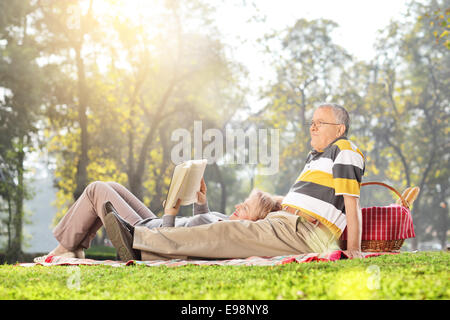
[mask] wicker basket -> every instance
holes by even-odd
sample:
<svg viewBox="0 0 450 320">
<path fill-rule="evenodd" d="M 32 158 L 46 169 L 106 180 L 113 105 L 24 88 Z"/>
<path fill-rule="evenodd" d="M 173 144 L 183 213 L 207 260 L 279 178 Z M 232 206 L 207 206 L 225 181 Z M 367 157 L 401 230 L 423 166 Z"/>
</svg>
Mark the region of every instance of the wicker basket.
<svg viewBox="0 0 450 320">
<path fill-rule="evenodd" d="M 405 239 L 398 239 L 396 240 L 361 240 L 361 252 L 398 252 L 403 244 Z M 339 240 L 339 245 L 342 250 L 346 250 L 347 246 L 347 240 Z"/>
<path fill-rule="evenodd" d="M 361 251 L 366 252 L 398 252 L 403 244 L 405 239 L 397 239 L 395 240 L 361 240 Z M 409 205 L 398 191 L 392 187 L 386 184 L 379 182 L 368 182 L 366 183 L 362 183 L 361 186 L 368 185 L 380 185 L 386 187 L 392 191 L 397 194 L 397 195 L 401 200 L 403 206 L 409 209 Z M 339 240 L 339 245 L 342 250 L 346 250 L 347 246 L 347 240 Z"/>
</svg>

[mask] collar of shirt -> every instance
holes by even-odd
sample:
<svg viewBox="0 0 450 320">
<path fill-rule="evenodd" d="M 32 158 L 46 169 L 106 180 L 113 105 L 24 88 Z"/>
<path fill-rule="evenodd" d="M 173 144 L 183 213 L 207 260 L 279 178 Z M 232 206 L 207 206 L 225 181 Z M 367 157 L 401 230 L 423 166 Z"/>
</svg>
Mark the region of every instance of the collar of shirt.
<svg viewBox="0 0 450 320">
<path fill-rule="evenodd" d="M 311 151 L 311 155 L 314 156 L 320 154 L 324 152 L 329 148 L 337 141 L 341 139 L 347 139 L 347 137 L 345 136 L 341 136 L 339 137 L 334 140 L 326 147 L 322 151 L 318 151 L 314 149 L 312 150 Z"/>
</svg>

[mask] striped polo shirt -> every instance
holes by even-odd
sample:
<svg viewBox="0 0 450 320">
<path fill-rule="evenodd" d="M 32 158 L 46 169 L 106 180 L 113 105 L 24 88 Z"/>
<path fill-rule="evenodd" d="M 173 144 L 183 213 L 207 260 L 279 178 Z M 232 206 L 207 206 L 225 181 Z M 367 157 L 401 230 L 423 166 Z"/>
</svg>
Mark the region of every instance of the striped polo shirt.
<svg viewBox="0 0 450 320">
<path fill-rule="evenodd" d="M 360 187 L 365 168 L 364 156 L 360 150 L 350 141 L 345 137 L 340 137 L 320 152 L 314 150 L 309 153 L 307 158 L 305 167 L 298 177 L 286 196 L 284 197 L 282 205 L 286 205 L 304 212 L 309 215 L 318 220 L 330 229 L 337 238 L 339 238 L 346 226 L 346 220 L 343 194 L 360 197 Z"/>
</svg>

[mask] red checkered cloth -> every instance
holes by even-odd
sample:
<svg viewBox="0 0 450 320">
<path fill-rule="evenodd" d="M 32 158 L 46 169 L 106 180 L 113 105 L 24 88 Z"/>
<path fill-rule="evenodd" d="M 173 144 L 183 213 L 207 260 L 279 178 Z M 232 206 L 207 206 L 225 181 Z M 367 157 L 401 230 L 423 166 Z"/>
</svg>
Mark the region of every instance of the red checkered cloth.
<svg viewBox="0 0 450 320">
<path fill-rule="evenodd" d="M 389 205 L 391 206 L 386 206 L 378 207 L 380 206 L 362 208 L 362 240 L 395 240 L 415 237 L 412 218 L 410 210 L 402 206 L 394 204 Z M 340 239 L 343 240 L 347 240 L 347 229 L 345 229 Z"/>
</svg>

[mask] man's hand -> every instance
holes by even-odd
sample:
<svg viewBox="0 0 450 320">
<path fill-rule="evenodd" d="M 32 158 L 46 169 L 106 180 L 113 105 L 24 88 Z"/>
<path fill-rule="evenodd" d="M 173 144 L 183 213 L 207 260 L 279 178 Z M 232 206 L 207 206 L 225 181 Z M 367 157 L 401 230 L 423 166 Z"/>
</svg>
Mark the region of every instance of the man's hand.
<svg viewBox="0 0 450 320">
<path fill-rule="evenodd" d="M 201 179 L 200 191 L 198 192 L 197 193 L 198 199 L 197 204 L 202 205 L 206 203 L 207 202 L 207 198 L 206 194 L 207 190 L 206 184 L 204 180 L 204 178 Z"/>
<path fill-rule="evenodd" d="M 164 210 L 164 214 L 169 215 L 177 215 L 178 212 L 180 207 L 181 199 L 178 199 L 175 206 L 172 208 L 165 208 Z"/>
<path fill-rule="evenodd" d="M 350 259 L 359 258 L 363 258 L 362 252 L 358 250 L 346 250 L 342 252 L 350 258 Z"/>
</svg>

